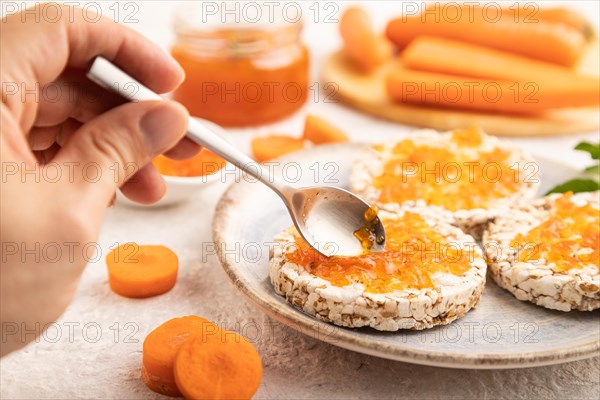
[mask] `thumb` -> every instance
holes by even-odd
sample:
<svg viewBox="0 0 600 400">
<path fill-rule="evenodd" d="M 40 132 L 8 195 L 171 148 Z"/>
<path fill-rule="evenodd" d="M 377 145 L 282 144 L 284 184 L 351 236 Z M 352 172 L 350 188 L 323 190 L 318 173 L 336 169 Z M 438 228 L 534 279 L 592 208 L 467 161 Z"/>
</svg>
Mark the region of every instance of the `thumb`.
<svg viewBox="0 0 600 400">
<path fill-rule="evenodd" d="M 69 166 L 70 184 L 76 186 L 78 199 L 105 207 L 113 197 L 115 190 L 125 183 L 134 173 L 140 170 L 156 156 L 170 149 L 186 134 L 188 119 L 188 112 L 182 105 L 169 101 L 146 101 L 125 104 L 107 111 L 81 126 L 71 137 L 54 160 L 61 165 Z"/>
</svg>

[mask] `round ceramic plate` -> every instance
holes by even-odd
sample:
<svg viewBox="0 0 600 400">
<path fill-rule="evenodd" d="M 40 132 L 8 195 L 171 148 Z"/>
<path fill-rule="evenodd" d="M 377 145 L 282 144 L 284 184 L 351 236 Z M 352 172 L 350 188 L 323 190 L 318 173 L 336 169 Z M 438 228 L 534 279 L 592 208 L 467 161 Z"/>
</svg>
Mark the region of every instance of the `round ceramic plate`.
<svg viewBox="0 0 600 400">
<path fill-rule="evenodd" d="M 521 302 L 489 279 L 479 306 L 464 317 L 450 324 L 423 331 L 380 332 L 369 328 L 351 329 L 338 327 L 318 320 L 296 308 L 274 292 L 268 276 L 269 250 L 274 235 L 292 223 L 280 199 L 268 189 L 250 178 L 241 177 L 224 195 L 218 204 L 213 223 L 213 235 L 223 268 L 236 287 L 270 316 L 289 326 L 316 338 L 348 349 L 376 356 L 402 361 L 429 365 L 460 368 L 512 368 L 555 364 L 594 356 L 600 354 L 600 312 L 564 312 L 548 310 L 527 302 Z M 325 184 L 348 187 L 349 170 L 353 162 L 360 154 L 363 144 L 341 144 L 319 147 L 290 155 L 270 165 L 277 174 L 300 185 Z M 540 158 L 537 163 L 543 176 L 542 193 L 578 173 L 572 167 Z"/>
</svg>

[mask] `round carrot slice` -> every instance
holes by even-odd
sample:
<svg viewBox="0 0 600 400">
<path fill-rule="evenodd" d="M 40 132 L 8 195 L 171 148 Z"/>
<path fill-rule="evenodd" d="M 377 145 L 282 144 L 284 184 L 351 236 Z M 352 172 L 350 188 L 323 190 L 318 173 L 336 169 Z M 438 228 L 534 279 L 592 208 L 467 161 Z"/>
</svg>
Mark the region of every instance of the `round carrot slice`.
<svg viewBox="0 0 600 400">
<path fill-rule="evenodd" d="M 267 161 L 285 154 L 301 150 L 304 148 L 304 142 L 302 139 L 281 135 L 272 135 L 264 137 L 257 137 L 252 140 L 251 145 L 253 155 L 256 161 L 261 162 Z"/>
<path fill-rule="evenodd" d="M 139 245 L 135 243 L 126 243 L 112 250 L 106 257 L 110 286 L 113 291 L 125 297 L 140 298 L 155 296 L 169 291 L 176 283 L 178 268 L 178 258 L 173 251 L 164 246 L 158 245 Z"/>
<path fill-rule="evenodd" d="M 349 140 L 346 134 L 323 119 L 314 115 L 308 115 L 306 116 L 303 138 L 312 142 L 315 144 L 322 144 L 333 143 L 348 142 Z"/>
<path fill-rule="evenodd" d="M 173 368 L 176 355 L 182 344 L 190 337 L 197 335 L 201 337 L 218 336 L 220 329 L 217 325 L 203 318 L 196 316 L 186 316 L 169 320 L 152 331 L 145 339 L 143 345 L 143 356 L 142 377 L 147 386 L 154 391 L 169 396 L 177 397 L 182 396 L 175 383 Z"/>
<path fill-rule="evenodd" d="M 250 399 L 256 392 L 260 384 L 262 375 L 262 366 L 260 358 L 255 348 L 243 337 L 237 333 L 221 330 L 219 335 L 199 335 L 186 341 L 181 347 L 176 357 L 174 372 L 177 386 L 186 399 Z"/>
</svg>

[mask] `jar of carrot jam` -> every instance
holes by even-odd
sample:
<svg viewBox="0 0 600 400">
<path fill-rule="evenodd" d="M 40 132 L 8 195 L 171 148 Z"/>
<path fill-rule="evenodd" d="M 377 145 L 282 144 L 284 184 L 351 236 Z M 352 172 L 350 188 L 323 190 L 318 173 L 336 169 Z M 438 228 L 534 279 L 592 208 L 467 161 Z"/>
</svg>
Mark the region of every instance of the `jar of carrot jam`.
<svg viewBox="0 0 600 400">
<path fill-rule="evenodd" d="M 186 106 L 192 115 L 204 118 L 224 126 L 247 126 L 272 122 L 287 116 L 300 108 L 307 99 L 309 58 L 307 49 L 301 42 L 302 21 L 260 21 L 255 23 L 243 18 L 232 23 L 217 18 L 207 19 L 198 12 L 198 4 L 190 3 L 176 12 L 175 19 L 176 39 L 171 52 L 186 72 L 186 79 L 174 93 L 173 98 Z"/>
</svg>

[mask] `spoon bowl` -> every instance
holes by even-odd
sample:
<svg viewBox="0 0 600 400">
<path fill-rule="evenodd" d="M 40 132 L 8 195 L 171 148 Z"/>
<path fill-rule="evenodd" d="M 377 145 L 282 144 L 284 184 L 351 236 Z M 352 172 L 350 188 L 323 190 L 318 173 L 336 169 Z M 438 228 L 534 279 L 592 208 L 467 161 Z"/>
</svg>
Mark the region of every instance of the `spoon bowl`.
<svg viewBox="0 0 600 400">
<path fill-rule="evenodd" d="M 372 209 L 370 205 L 349 191 L 340 188 L 328 186 L 320 186 L 317 187 L 294 188 L 289 196 L 284 200 L 300 234 L 311 246 L 324 255 L 349 256 L 355 256 L 364 253 L 367 246 L 369 251 L 374 252 L 383 251 L 385 232 L 380 220 L 368 221 L 368 212 Z M 368 242 L 368 246 L 357 236 L 360 229 L 368 231 L 371 238 Z M 284 195 L 288 194 L 284 190 Z"/>
</svg>

